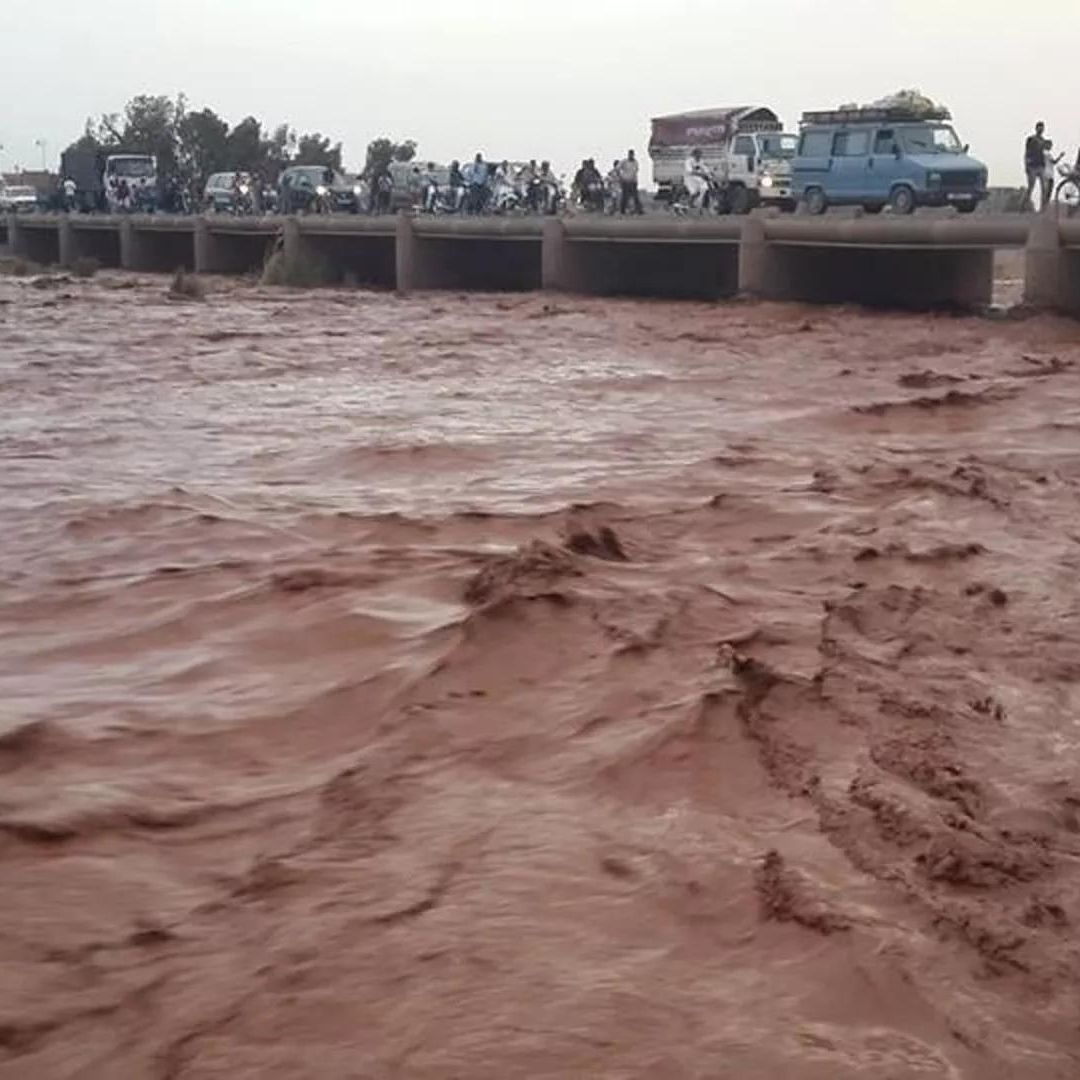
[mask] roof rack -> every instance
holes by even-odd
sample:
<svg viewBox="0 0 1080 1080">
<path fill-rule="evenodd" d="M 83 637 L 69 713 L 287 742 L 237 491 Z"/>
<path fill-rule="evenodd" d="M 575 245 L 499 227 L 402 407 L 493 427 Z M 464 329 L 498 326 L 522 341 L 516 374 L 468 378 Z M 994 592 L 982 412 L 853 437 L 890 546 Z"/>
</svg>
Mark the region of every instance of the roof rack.
<svg viewBox="0 0 1080 1080">
<path fill-rule="evenodd" d="M 950 111 L 944 107 L 919 108 L 900 105 L 896 106 L 872 106 L 831 110 L 804 112 L 801 121 L 801 125 L 920 121 L 948 121 L 952 120 Z"/>
</svg>

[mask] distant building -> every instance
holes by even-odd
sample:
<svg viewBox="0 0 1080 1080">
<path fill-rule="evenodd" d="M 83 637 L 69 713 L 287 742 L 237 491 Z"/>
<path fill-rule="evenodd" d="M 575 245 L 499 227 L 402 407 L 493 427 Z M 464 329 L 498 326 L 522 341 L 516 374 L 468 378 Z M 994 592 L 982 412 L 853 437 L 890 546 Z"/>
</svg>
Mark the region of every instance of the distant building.
<svg viewBox="0 0 1080 1080">
<path fill-rule="evenodd" d="M 16 172 L 3 173 L 3 178 L 6 183 L 13 185 L 27 185 L 33 187 L 40 196 L 50 196 L 56 192 L 60 179 L 58 175 L 47 171 L 35 170 L 23 170 Z"/>
</svg>

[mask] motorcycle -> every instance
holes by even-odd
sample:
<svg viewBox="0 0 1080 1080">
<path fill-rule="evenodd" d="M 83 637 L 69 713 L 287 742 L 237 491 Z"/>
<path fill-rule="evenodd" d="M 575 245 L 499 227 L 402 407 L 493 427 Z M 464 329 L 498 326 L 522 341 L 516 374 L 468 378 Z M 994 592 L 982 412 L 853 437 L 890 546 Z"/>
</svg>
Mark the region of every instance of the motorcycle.
<svg viewBox="0 0 1080 1080">
<path fill-rule="evenodd" d="M 699 200 L 691 196 L 684 183 L 679 185 L 674 189 L 669 206 L 671 212 L 677 216 L 686 216 L 695 211 L 700 215 L 711 212 L 721 216 L 731 212 L 730 198 L 727 186 L 712 171 L 702 175 L 708 185 Z"/>
<path fill-rule="evenodd" d="M 515 212 L 522 208 L 524 201 L 518 189 L 508 180 L 500 178 L 496 180 L 490 192 L 488 201 L 492 213 L 502 215 Z"/>
<path fill-rule="evenodd" d="M 552 217 L 562 211 L 565 205 L 566 198 L 564 189 L 557 178 L 552 176 L 547 178 L 541 178 L 538 182 L 539 190 L 537 203 L 541 214 Z"/>
<path fill-rule="evenodd" d="M 250 216 L 254 214 L 254 199 L 252 189 L 249 183 L 243 181 L 235 188 L 231 202 L 231 213 L 236 216 Z"/>
<path fill-rule="evenodd" d="M 576 202 L 579 209 L 585 212 L 604 212 L 606 200 L 606 189 L 603 180 L 597 179 L 588 181 L 576 192 Z"/>
</svg>

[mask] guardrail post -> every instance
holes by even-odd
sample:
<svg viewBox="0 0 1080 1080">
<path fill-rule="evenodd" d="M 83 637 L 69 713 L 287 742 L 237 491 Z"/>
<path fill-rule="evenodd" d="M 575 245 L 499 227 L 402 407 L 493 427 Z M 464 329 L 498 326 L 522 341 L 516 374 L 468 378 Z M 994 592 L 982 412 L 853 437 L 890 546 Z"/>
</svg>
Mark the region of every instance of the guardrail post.
<svg viewBox="0 0 1080 1080">
<path fill-rule="evenodd" d="M 1055 213 L 1049 210 L 1037 215 L 1035 222 L 1031 226 L 1025 251 L 1025 278 L 1024 297 L 1025 303 L 1038 307 L 1057 308 L 1062 304 L 1063 252 L 1059 224 Z"/>
<path fill-rule="evenodd" d="M 29 247 L 25 228 L 19 220 L 17 214 L 12 213 L 7 216 L 8 234 L 8 243 L 12 256 L 24 258 L 29 258 Z"/>
<path fill-rule="evenodd" d="M 143 247 L 144 239 L 137 233 L 133 221 L 125 216 L 119 223 L 120 264 L 122 269 L 130 271 L 139 271 L 144 269 Z"/>
<path fill-rule="evenodd" d="M 216 239 L 210 231 L 209 223 L 203 215 L 194 219 L 193 248 L 194 267 L 196 273 L 210 273 L 219 272 L 222 268 L 219 263 Z"/>
</svg>

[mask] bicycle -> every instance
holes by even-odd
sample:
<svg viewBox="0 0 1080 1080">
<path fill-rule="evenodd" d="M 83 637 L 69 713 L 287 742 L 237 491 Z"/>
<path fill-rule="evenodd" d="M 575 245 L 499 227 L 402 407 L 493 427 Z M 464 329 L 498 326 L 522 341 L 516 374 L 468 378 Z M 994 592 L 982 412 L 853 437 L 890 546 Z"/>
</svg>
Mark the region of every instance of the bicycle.
<svg viewBox="0 0 1080 1080">
<path fill-rule="evenodd" d="M 1063 165 L 1059 165 L 1058 171 L 1062 178 L 1057 185 L 1054 197 L 1059 206 L 1064 208 L 1067 216 L 1071 217 L 1080 212 L 1080 167 Z"/>
</svg>

